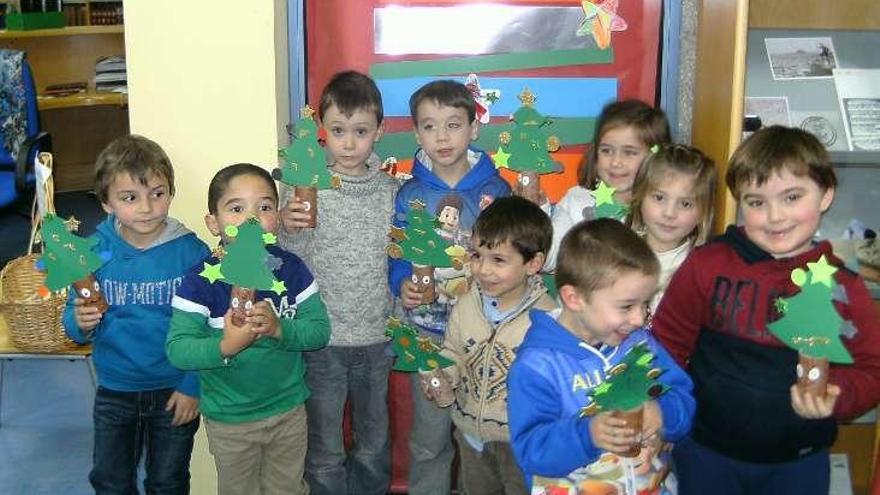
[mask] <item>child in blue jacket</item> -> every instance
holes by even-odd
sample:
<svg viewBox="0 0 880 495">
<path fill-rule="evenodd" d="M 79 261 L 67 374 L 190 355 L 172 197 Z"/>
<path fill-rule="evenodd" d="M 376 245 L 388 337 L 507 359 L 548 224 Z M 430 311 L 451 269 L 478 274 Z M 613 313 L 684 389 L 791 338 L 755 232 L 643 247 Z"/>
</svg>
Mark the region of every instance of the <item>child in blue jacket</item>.
<svg viewBox="0 0 880 495">
<path fill-rule="evenodd" d="M 93 467 L 89 477 L 96 493 L 137 493 L 137 468 L 142 454 L 146 455 L 144 485 L 148 493 L 188 493 L 190 484 L 189 467 L 194 435 L 199 426 L 199 388 L 196 373 L 184 373 L 169 362 L 165 353 L 165 341 L 172 312 L 171 301 L 185 274 L 210 251 L 192 232 L 167 214 L 175 191 L 173 169 L 167 154 L 154 142 L 141 136 L 129 135 L 116 139 L 99 155 L 96 165 L 96 193 L 109 217 L 99 225 L 94 237 L 98 239 L 97 251 L 110 251 L 110 260 L 94 274 L 110 307 L 104 313 L 84 303 L 83 294 L 72 294 L 64 313 L 64 329 L 72 339 L 81 343 L 91 342 L 98 383 L 94 406 L 94 444 Z"/>
<path fill-rule="evenodd" d="M 406 212 L 414 201 L 424 204 L 426 211 L 438 218 L 440 225 L 438 234 L 464 250 L 469 247 L 470 231 L 480 212 L 496 198 L 509 195 L 510 187 L 500 176 L 487 154 L 469 146 L 477 135 L 476 104 L 470 91 L 461 83 L 449 80 L 438 80 L 424 85 L 410 97 L 410 107 L 417 141 L 421 147 L 416 153 L 411 177 L 398 191 L 395 202 L 395 226 L 406 227 Z M 411 495 L 450 494 L 451 465 L 454 455 L 451 433 L 451 420 L 447 411 L 438 407 L 423 396 L 418 375 L 414 375 L 411 386 L 414 405 L 413 422 L 410 438 L 411 464 L 408 489 Z M 412 278 L 412 265 L 406 260 L 391 260 L 389 280 L 393 294 L 399 297 L 408 319 L 422 334 L 440 343 L 446 330 L 450 310 L 457 297 L 468 292 L 466 271 L 453 268 L 435 268 L 434 276 L 437 298 L 429 304 L 421 304 L 422 293 Z"/>
<path fill-rule="evenodd" d="M 692 382 L 644 327 L 647 307 L 657 286 L 659 263 L 647 244 L 631 230 L 614 220 L 600 219 L 577 224 L 563 239 L 555 279 L 563 308 L 548 313 L 535 310 L 530 313 L 532 324 L 518 352 L 508 378 L 508 416 L 514 453 L 530 487 L 578 490 L 615 488 L 615 493 L 666 493 L 662 484 L 667 467 L 659 451 L 664 442 L 677 440 L 689 431 L 696 404 L 691 394 Z M 664 371 L 657 380 L 670 388 L 667 392 L 644 404 L 642 431 L 635 431 L 609 412 L 581 418 L 580 410 L 591 401 L 590 394 L 623 359 L 631 348 L 643 342 L 656 357 L 652 365 Z M 622 457 L 634 443 L 641 443 L 641 454 L 633 459 Z"/>
</svg>

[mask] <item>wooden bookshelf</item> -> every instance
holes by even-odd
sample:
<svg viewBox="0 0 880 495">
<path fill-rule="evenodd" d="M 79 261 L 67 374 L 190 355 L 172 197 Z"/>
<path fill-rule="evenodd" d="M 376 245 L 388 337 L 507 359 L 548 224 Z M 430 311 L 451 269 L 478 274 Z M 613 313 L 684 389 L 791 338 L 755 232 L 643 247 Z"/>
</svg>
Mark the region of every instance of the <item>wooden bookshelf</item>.
<svg viewBox="0 0 880 495">
<path fill-rule="evenodd" d="M 70 95 L 60 96 L 48 96 L 44 95 L 38 96 L 38 107 L 40 111 L 65 108 L 95 106 L 96 105 L 110 105 L 123 106 L 127 105 L 127 95 L 122 93 L 100 92 L 87 92 Z"/>
<path fill-rule="evenodd" d="M 42 130 L 52 133 L 55 164 L 55 185 L 57 191 L 91 189 L 94 179 L 94 162 L 97 155 L 110 141 L 129 132 L 127 95 L 118 93 L 99 93 L 94 91 L 95 64 L 101 57 L 125 54 L 124 28 L 120 25 L 102 25 L 98 26 L 72 26 L 56 29 L 25 31 L 0 31 L 0 48 L 24 50 L 33 73 L 38 95 L 38 102 Z M 46 86 L 74 82 L 87 82 L 88 92 L 64 96 L 49 97 L 44 94 Z"/>
<path fill-rule="evenodd" d="M 125 28 L 121 25 L 97 25 L 93 26 L 69 26 L 61 28 L 20 31 L 10 30 L 0 30 L 0 40 L 8 39 L 29 38 L 40 38 L 56 36 L 72 36 L 102 34 L 122 34 Z"/>
</svg>

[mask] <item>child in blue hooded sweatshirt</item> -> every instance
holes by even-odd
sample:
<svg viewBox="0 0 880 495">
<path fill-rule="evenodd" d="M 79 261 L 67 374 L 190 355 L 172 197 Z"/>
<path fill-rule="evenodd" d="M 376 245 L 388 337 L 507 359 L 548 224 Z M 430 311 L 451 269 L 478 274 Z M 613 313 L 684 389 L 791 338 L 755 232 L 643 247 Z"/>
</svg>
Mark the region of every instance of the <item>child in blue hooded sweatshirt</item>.
<svg viewBox="0 0 880 495">
<path fill-rule="evenodd" d="M 94 274 L 110 307 L 103 314 L 72 292 L 64 313 L 64 326 L 69 337 L 80 343 L 91 342 L 99 384 L 94 403 L 94 455 L 90 481 L 96 493 L 137 493 L 137 468 L 142 452 L 146 451 L 146 476 L 144 483 L 147 493 L 188 493 L 190 484 L 189 467 L 194 435 L 199 426 L 199 388 L 196 374 L 182 372 L 170 364 L 165 353 L 165 341 L 171 315 L 171 301 L 185 274 L 210 252 L 205 244 L 180 223 L 167 215 L 175 191 L 173 169 L 167 154 L 154 142 L 137 134 L 117 138 L 100 153 L 96 165 L 96 193 L 109 217 L 99 225 L 94 237 L 98 239 L 97 250 L 110 252 L 110 259 Z"/>
<path fill-rule="evenodd" d="M 676 441 L 689 431 L 695 408 L 690 379 L 644 326 L 649 302 L 657 287 L 660 265 L 648 245 L 631 230 L 615 220 L 600 219 L 577 224 L 563 239 L 557 264 L 556 281 L 563 307 L 553 312 L 531 311 L 532 324 L 517 354 L 508 378 L 508 413 L 513 451 L 533 493 L 556 489 L 557 493 L 612 492 L 631 495 L 669 493 L 663 483 L 668 469 L 665 452 L 659 452 L 666 442 Z M 667 392 L 644 404 L 642 431 L 635 431 L 622 419 L 604 411 L 594 416 L 581 417 L 580 410 L 590 402 L 589 395 L 623 359 L 631 348 L 644 342 L 655 357 L 653 366 L 664 370 L 657 380 L 670 388 Z M 622 457 L 635 444 L 641 444 L 641 453 L 635 458 Z"/>
<path fill-rule="evenodd" d="M 510 187 L 500 176 L 488 155 L 469 146 L 477 136 L 476 104 L 470 91 L 461 83 L 449 80 L 437 80 L 423 86 L 410 97 L 410 108 L 417 142 L 422 147 L 416 153 L 412 171 L 413 177 L 400 188 L 395 199 L 395 226 L 406 226 L 406 214 L 414 200 L 424 204 L 426 210 L 440 221 L 439 234 L 459 247 L 463 256 L 469 246 L 470 230 L 480 212 L 496 198 L 509 195 Z M 410 438 L 411 463 L 408 488 L 411 495 L 450 494 L 451 465 L 454 453 L 451 437 L 451 419 L 447 411 L 438 407 L 423 396 L 418 375 L 414 375 L 412 384 L 413 422 Z M 412 279 L 412 265 L 404 260 L 391 260 L 389 280 L 394 295 L 399 297 L 409 321 L 417 327 L 422 335 L 430 337 L 440 343 L 445 332 L 450 310 L 457 297 L 468 292 L 465 271 L 452 268 L 435 268 L 434 275 L 437 298 L 430 304 L 421 304 L 422 291 Z"/>
</svg>

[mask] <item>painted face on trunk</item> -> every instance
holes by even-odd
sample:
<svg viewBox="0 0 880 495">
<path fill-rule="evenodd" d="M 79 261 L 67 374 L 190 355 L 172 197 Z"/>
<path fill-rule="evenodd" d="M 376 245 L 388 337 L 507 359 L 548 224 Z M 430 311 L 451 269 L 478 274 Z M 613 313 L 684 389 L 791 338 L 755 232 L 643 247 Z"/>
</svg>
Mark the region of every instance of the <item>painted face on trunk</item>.
<svg viewBox="0 0 880 495">
<path fill-rule="evenodd" d="M 422 293 L 422 304 L 430 304 L 435 298 L 435 290 L 433 272 L 434 270 L 432 266 L 414 266 L 413 267 L 412 281 L 416 286 L 418 291 Z"/>
</svg>

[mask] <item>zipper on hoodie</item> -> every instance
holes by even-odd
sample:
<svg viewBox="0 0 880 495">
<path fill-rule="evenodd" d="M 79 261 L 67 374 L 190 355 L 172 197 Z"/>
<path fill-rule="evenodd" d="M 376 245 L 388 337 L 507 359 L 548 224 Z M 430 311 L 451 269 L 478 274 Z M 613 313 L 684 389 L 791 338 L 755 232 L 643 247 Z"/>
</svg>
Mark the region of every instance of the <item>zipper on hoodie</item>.
<svg viewBox="0 0 880 495">
<path fill-rule="evenodd" d="M 491 337 L 489 342 L 493 349 L 501 329 L 510 322 L 519 316 L 525 311 L 541 297 L 543 293 L 530 288 L 530 296 L 525 303 L 521 305 L 519 310 L 503 318 L 494 329 L 489 325 Z M 483 438 L 482 432 L 483 426 L 483 415 L 485 404 L 485 394 L 480 394 L 478 411 L 477 412 L 477 432 L 481 439 Z M 491 361 L 492 353 L 486 353 L 482 365 L 482 369 L 486 370 L 489 363 Z M 481 390 L 486 390 L 488 380 L 488 376 L 481 376 L 480 380 Z M 485 321 L 487 321 L 481 297 L 480 295 L 479 307 Z"/>
</svg>

